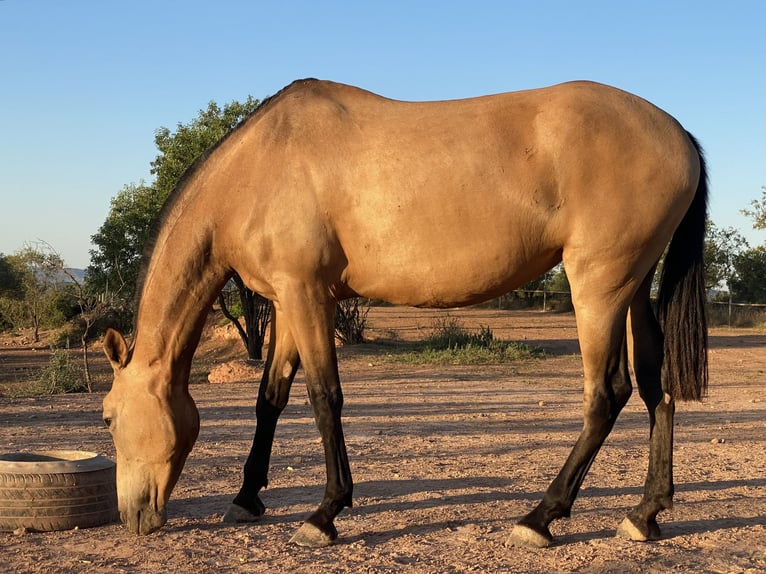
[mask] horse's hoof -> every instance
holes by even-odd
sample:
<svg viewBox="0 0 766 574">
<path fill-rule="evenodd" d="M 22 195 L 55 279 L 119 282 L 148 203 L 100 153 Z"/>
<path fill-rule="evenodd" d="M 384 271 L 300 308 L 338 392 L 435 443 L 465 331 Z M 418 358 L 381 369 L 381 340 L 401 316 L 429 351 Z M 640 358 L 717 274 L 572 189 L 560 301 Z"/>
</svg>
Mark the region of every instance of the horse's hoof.
<svg viewBox="0 0 766 574">
<path fill-rule="evenodd" d="M 522 547 L 543 548 L 549 547 L 552 541 L 552 537 L 540 533 L 524 525 L 518 524 L 514 526 L 507 543 L 508 546 Z"/>
<path fill-rule="evenodd" d="M 334 531 L 331 533 L 324 532 L 314 525 L 305 521 L 295 534 L 290 540 L 290 543 L 304 547 L 319 548 L 332 545 L 337 536 L 337 532 Z"/>
<path fill-rule="evenodd" d="M 647 526 L 646 533 L 637 527 L 629 517 L 626 517 L 619 526 L 616 535 L 619 537 L 625 538 L 630 540 L 643 542 L 660 540 L 661 535 L 658 524 L 653 520 L 648 523 Z"/>
<path fill-rule="evenodd" d="M 258 521 L 260 519 L 260 515 L 254 514 L 242 507 L 232 503 L 229 508 L 222 518 L 222 522 L 227 523 L 245 523 Z"/>
</svg>

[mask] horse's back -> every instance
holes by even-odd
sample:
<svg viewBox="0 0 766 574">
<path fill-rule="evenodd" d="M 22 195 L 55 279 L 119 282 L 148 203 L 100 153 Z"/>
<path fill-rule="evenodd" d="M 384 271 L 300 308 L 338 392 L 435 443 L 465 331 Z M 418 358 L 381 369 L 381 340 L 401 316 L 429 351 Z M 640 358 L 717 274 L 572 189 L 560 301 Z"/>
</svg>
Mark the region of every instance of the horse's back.
<svg viewBox="0 0 766 574">
<path fill-rule="evenodd" d="M 241 160 L 251 166 L 253 201 L 264 209 L 252 233 L 278 239 L 288 258 L 283 264 L 310 265 L 333 277 L 334 288 L 401 303 L 446 306 L 469 303 L 500 294 L 536 276 L 560 260 L 565 251 L 582 254 L 627 251 L 650 244 L 648 260 L 658 257 L 692 198 L 698 175 L 695 153 L 684 131 L 673 118 L 640 98 L 608 86 L 580 81 L 541 89 L 441 102 L 399 102 L 345 85 L 319 81 L 304 81 L 287 88 L 247 129 L 254 130 L 253 149 L 240 149 Z"/>
</svg>

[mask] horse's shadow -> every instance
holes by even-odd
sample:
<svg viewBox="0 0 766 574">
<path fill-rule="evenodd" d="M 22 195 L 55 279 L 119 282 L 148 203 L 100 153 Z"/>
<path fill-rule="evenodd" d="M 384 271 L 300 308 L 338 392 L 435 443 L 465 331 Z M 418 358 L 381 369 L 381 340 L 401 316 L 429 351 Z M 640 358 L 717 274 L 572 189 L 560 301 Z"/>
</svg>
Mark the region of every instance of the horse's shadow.
<svg viewBox="0 0 766 574">
<path fill-rule="evenodd" d="M 388 511 L 424 511 L 435 508 L 496 502 L 521 501 L 529 503 L 529 509 L 541 496 L 541 492 L 521 492 L 509 490 L 510 480 L 495 477 L 477 477 L 469 479 L 470 485 L 483 490 L 470 494 L 450 495 L 450 490 L 465 487 L 467 480 L 458 478 L 378 481 L 368 481 L 354 485 L 357 499 L 373 501 L 355 505 L 351 512 L 357 516 L 372 515 Z M 220 514 L 230 505 L 233 495 L 212 495 L 171 500 L 169 514 L 195 519 L 192 523 L 169 525 L 169 529 L 180 531 L 198 529 L 211 531 L 241 527 L 244 525 L 220 522 Z M 268 489 L 262 494 L 267 507 L 277 508 L 289 504 L 305 505 L 306 509 L 294 512 L 274 514 L 267 512 L 256 524 L 298 524 L 304 520 L 322 494 L 321 485 L 307 487 L 281 487 Z M 367 546 L 377 545 L 415 532 L 424 534 L 467 525 L 494 526 L 498 520 L 471 517 L 427 522 L 424 515 L 424 521 L 405 525 L 383 531 L 368 531 L 339 540 L 339 544 L 350 544 L 363 540 Z M 719 518 L 662 522 L 663 539 L 668 540 L 680 536 L 709 533 L 727 529 L 766 524 L 766 513 L 756 517 L 730 516 L 723 520 Z M 712 482 L 695 482 L 678 484 L 675 492 L 719 491 L 746 486 L 752 488 L 766 486 L 766 479 L 743 479 Z M 580 497 L 603 497 L 640 496 L 643 489 L 639 486 L 612 488 L 589 487 L 581 492 Z M 615 529 L 602 529 L 593 531 L 566 534 L 556 537 L 557 544 L 585 542 L 614 537 Z M 440 493 L 444 495 L 415 500 L 401 500 L 419 492 Z M 508 516 L 508 527 L 520 517 Z M 210 521 L 212 513 L 216 521 Z"/>
</svg>

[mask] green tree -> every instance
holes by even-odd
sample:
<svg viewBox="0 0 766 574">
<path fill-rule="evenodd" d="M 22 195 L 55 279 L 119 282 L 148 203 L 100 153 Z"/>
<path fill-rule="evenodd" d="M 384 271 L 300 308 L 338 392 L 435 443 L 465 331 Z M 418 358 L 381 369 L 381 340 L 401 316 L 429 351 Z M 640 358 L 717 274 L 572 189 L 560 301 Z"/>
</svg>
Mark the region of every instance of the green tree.
<svg viewBox="0 0 766 574">
<path fill-rule="evenodd" d="M 10 259 L 0 252 L 0 296 L 19 296 L 22 294 L 20 278 L 17 273 Z"/>
<path fill-rule="evenodd" d="M 731 327 L 733 298 L 733 284 L 737 277 L 735 262 L 737 258 L 748 246 L 747 241 L 737 230 L 731 227 L 723 229 L 718 228 L 710 220 L 707 225 L 704 252 L 706 283 L 706 289 L 711 290 L 720 289 L 721 286 L 725 286 L 728 296 L 728 323 Z"/>
<path fill-rule="evenodd" d="M 63 262 L 58 254 L 46 247 L 28 245 L 20 251 L 6 258 L 6 262 L 13 270 L 11 274 L 17 283 L 17 290 L 15 299 L 18 303 L 13 321 L 15 327 L 28 326 L 33 327 L 33 340 L 38 343 L 40 328 L 45 324 L 56 325 L 64 319 L 58 307 L 61 297 L 63 278 L 60 271 L 63 267 Z"/>
<path fill-rule="evenodd" d="M 731 294 L 731 283 L 736 278 L 735 260 L 748 246 L 747 241 L 737 230 L 731 227 L 723 229 L 716 227 L 714 223 L 708 222 L 706 234 L 704 258 L 706 267 L 706 289 L 713 290 L 724 286 Z"/>
<path fill-rule="evenodd" d="M 741 252 L 734 260 L 735 277 L 731 283 L 733 297 L 738 301 L 752 303 L 766 303 L 766 244 Z"/>
<path fill-rule="evenodd" d="M 88 270 L 89 281 L 97 285 L 102 291 L 119 291 L 126 307 L 132 314 L 135 298 L 134 292 L 144 246 L 151 232 L 152 225 L 166 200 L 195 161 L 246 118 L 258 107 L 259 101 L 249 96 L 244 103 L 233 101 L 222 108 L 210 101 L 206 110 L 200 110 L 198 117 L 186 124 L 179 123 L 174 131 L 162 126 L 155 133 L 155 142 L 159 153 L 151 164 L 151 173 L 156 177 L 152 186 L 129 184 L 112 201 L 112 207 L 105 223 L 92 239 L 98 249 L 91 251 L 91 265 Z M 225 314 L 237 325 L 250 358 L 261 359 L 261 350 L 270 314 L 270 303 L 245 287 L 240 278 L 235 275 L 234 282 L 238 290 L 245 324 L 244 330 L 236 318 L 228 309 L 224 298 L 219 299 Z"/>
<path fill-rule="evenodd" d="M 4 330 L 12 328 L 18 324 L 21 307 L 21 300 L 23 297 L 23 292 L 20 274 L 16 267 L 12 258 L 0 253 L 0 330 Z"/>
<path fill-rule="evenodd" d="M 93 289 L 103 294 L 108 298 L 114 297 L 119 306 L 132 310 L 135 293 L 135 287 L 139 272 L 141 256 L 154 220 L 162 207 L 164 200 L 153 187 L 146 185 L 143 181 L 138 184 L 127 184 L 111 201 L 110 210 L 104 223 L 91 239 L 96 248 L 90 251 L 91 261 L 87 271 L 88 284 Z"/>
<path fill-rule="evenodd" d="M 547 282 L 547 289 L 552 292 L 569 293 L 571 289 L 567 275 L 564 267 L 561 263 L 549 271 L 550 276 Z"/>
<path fill-rule="evenodd" d="M 745 209 L 740 211 L 745 215 L 751 217 L 754 221 L 753 225 L 754 229 L 766 229 L 766 186 L 761 186 L 762 196 L 760 201 L 756 200 L 751 201 L 752 210 Z"/>
<path fill-rule="evenodd" d="M 259 101 L 249 96 L 244 103 L 233 101 L 227 104 L 222 109 L 212 100 L 205 111 L 200 109 L 198 117 L 187 124 L 178 123 L 175 133 L 164 126 L 155 131 L 155 144 L 160 153 L 151 164 L 151 173 L 156 176 L 154 187 L 164 201 L 175 188 L 178 182 L 187 170 L 198 158 L 232 130 L 258 107 Z"/>
</svg>

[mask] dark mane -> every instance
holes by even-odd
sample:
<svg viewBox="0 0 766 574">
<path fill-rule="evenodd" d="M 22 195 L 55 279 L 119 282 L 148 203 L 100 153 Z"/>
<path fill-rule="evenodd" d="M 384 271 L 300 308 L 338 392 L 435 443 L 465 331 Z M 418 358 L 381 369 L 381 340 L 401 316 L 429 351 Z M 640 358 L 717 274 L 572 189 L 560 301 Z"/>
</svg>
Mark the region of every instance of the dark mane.
<svg viewBox="0 0 766 574">
<path fill-rule="evenodd" d="M 253 112 L 249 114 L 235 127 L 199 156 L 181 177 L 175 187 L 166 200 L 160 212 L 154 221 L 142 252 L 141 263 L 137 279 L 135 294 L 135 300 L 134 333 L 137 315 L 149 265 L 156 245 L 157 238 L 169 215 L 173 210 L 188 185 L 198 170 L 217 149 L 230 137 L 252 119 L 258 116 L 264 112 L 289 91 L 304 84 L 316 82 L 318 80 L 311 78 L 295 81 L 281 89 L 275 94 L 264 99 Z"/>
</svg>

